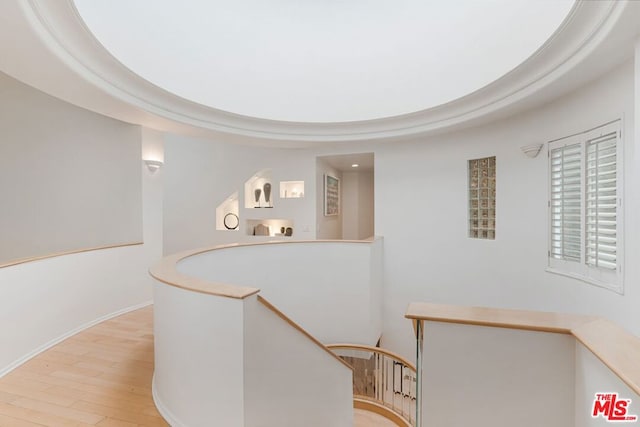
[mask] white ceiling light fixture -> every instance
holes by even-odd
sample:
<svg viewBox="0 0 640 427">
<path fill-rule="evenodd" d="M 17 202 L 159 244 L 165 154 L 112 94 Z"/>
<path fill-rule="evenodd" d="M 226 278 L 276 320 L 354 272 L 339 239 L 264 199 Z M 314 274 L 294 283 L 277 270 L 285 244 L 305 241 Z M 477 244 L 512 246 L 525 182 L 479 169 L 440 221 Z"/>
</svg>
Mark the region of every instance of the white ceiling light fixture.
<svg viewBox="0 0 640 427">
<path fill-rule="evenodd" d="M 162 167 L 164 163 L 161 161 L 157 160 L 145 159 L 144 162 L 148 169 L 152 174 Z"/>
<path fill-rule="evenodd" d="M 350 166 L 353 168 L 358 168 L 359 166 L 359 164 L 355 163 Z"/>
</svg>

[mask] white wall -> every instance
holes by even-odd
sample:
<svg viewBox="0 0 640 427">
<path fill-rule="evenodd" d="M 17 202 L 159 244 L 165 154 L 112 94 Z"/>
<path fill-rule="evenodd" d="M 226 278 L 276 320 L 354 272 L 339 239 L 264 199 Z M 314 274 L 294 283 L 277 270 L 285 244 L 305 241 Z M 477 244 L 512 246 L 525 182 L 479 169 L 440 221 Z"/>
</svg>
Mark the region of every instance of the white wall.
<svg viewBox="0 0 640 427">
<path fill-rule="evenodd" d="M 244 427 L 244 300 L 221 297 L 186 290 L 155 281 L 154 289 L 154 338 L 155 362 L 153 392 L 155 403 L 163 417 L 174 427 L 208 427 L 214 418 L 217 425 L 233 427 Z"/>
<path fill-rule="evenodd" d="M 341 179 L 341 215 L 325 217 L 323 210 L 324 187 L 323 180 L 326 172 L 342 179 L 342 173 L 321 159 L 316 159 L 317 149 L 273 149 L 251 146 L 246 146 L 220 141 L 210 141 L 176 135 L 166 135 L 164 226 L 165 255 L 183 250 L 223 243 L 264 241 L 261 237 L 247 236 L 247 220 L 261 220 L 274 219 L 293 220 L 293 240 L 350 238 L 343 235 L 343 212 L 350 212 L 353 230 L 349 235 L 356 239 L 363 239 L 373 236 L 374 222 L 373 201 L 374 197 L 373 174 L 368 172 L 358 172 L 357 187 L 351 186 Z M 244 183 L 256 173 L 265 169 L 271 169 L 274 207 L 270 209 L 244 209 Z M 215 208 L 237 190 L 240 202 L 240 227 L 239 231 L 215 230 Z M 279 181 L 305 181 L 305 198 L 280 199 L 278 195 Z M 358 197 L 353 200 L 354 206 L 348 207 L 352 200 L 348 193 L 358 192 Z M 342 148 L 324 153 L 351 152 Z"/>
<path fill-rule="evenodd" d="M 633 63 L 628 63 L 577 92 L 534 111 L 485 126 L 417 141 L 391 144 L 376 149 L 376 233 L 385 237 L 385 303 L 383 344 L 409 357 L 415 352 L 411 324 L 401 316 L 410 301 L 415 301 L 520 308 L 601 315 L 621 324 L 640 336 L 640 266 L 635 260 L 640 252 L 640 163 L 634 139 Z M 625 181 L 625 296 L 580 281 L 546 272 L 547 258 L 547 164 L 546 149 L 536 158 L 530 159 L 521 152 L 520 147 L 532 143 L 541 143 L 587 129 L 620 117 L 624 117 Z M 467 159 L 497 156 L 497 228 L 495 241 L 467 238 Z"/>
<path fill-rule="evenodd" d="M 342 175 L 341 186 L 342 198 L 341 202 L 342 229 L 342 238 L 349 240 L 357 240 L 359 223 L 358 216 L 359 201 L 358 194 L 358 174 L 355 172 L 343 172 Z"/>
<path fill-rule="evenodd" d="M 618 393 L 618 399 L 631 399 L 627 414 L 640 416 L 640 397 L 572 335 L 427 321 L 425 325 L 424 345 L 423 406 L 424 426 L 461 426 L 472 425 L 481 427 L 522 426 L 592 427 L 610 425 L 603 417 L 592 418 L 595 393 Z"/>
<path fill-rule="evenodd" d="M 315 158 L 308 156 L 304 150 L 271 149 L 238 145 L 221 141 L 208 141 L 174 135 L 167 135 L 165 157 L 164 250 L 166 254 L 203 246 L 242 241 L 261 241 L 260 237 L 248 236 L 245 229 L 247 220 L 275 218 L 293 220 L 293 240 L 315 239 Z M 273 209 L 244 209 L 244 184 L 252 175 L 264 169 L 272 169 L 272 187 Z M 216 207 L 237 190 L 240 202 L 240 231 L 216 231 Z M 305 181 L 305 197 L 297 199 L 279 199 L 279 181 Z"/>
<path fill-rule="evenodd" d="M 374 345 L 380 337 L 381 317 L 381 286 L 379 256 L 383 242 L 379 240 L 372 243 L 325 242 L 260 245 L 227 248 L 208 252 L 187 258 L 178 264 L 178 270 L 184 274 L 215 282 L 255 287 L 261 289 L 261 294 L 316 338 L 325 343 L 347 342 Z"/>
<path fill-rule="evenodd" d="M 241 300 L 191 291 L 156 281 L 154 287 L 154 306 L 155 366 L 153 384 L 153 398 L 160 412 L 171 425 L 177 427 L 204 427 L 213 424 L 233 427 L 290 426 L 306 425 L 321 427 L 328 426 L 345 427 L 353 425 L 352 371 L 334 357 L 257 300 L 256 294 Z"/>
<path fill-rule="evenodd" d="M 342 218 L 342 239 L 362 240 L 374 235 L 374 176 L 373 172 L 368 172 L 342 172 L 342 205 L 343 209 Z"/>
<path fill-rule="evenodd" d="M 359 239 L 364 239 L 375 235 L 375 178 L 373 172 L 360 172 L 359 187 L 359 235 L 358 233 Z"/>
<path fill-rule="evenodd" d="M 85 249 L 142 241 L 142 208 L 140 156 L 140 127 L 95 114 L 49 96 L 0 73 L 0 193 L 3 199 L 0 214 L 0 265 L 15 260 Z"/>
<path fill-rule="evenodd" d="M 353 400 L 352 371 L 258 301 L 255 295 L 245 300 L 245 375 L 244 383 L 245 427 L 258 427 L 267 426 L 290 427 L 306 426 L 311 427 L 353 427 Z"/>
<path fill-rule="evenodd" d="M 584 313 L 605 316 L 640 336 L 640 264 L 633 262 L 640 252 L 640 156 L 636 148 L 635 103 L 640 101 L 640 91 L 633 85 L 639 74 L 640 58 L 638 66 L 628 62 L 577 91 L 540 108 L 487 125 L 425 138 L 402 142 L 345 144 L 297 150 L 270 150 L 175 138 L 167 157 L 168 176 L 165 230 L 169 232 L 167 252 L 215 243 L 222 240 L 213 231 L 215 201 L 229 193 L 249 173 L 274 163 L 267 159 L 288 159 L 279 164 L 283 171 L 291 171 L 285 179 L 317 180 L 315 185 L 306 186 L 304 222 L 318 221 L 318 238 L 339 238 L 341 221 L 329 225 L 322 214 L 322 165 L 316 169 L 316 156 L 368 151 L 375 153 L 375 233 L 384 237 L 384 345 L 412 359 L 415 350 L 411 324 L 403 316 L 409 301 L 420 301 Z M 548 141 L 585 130 L 619 117 L 624 119 L 625 294 L 621 295 L 580 281 L 546 272 L 547 256 L 547 167 L 546 149 L 535 159 L 528 158 L 520 150 L 521 146 Z M 467 238 L 467 159 L 497 156 L 497 239 L 492 241 Z"/>
<path fill-rule="evenodd" d="M 150 302 L 152 297 L 151 287 L 152 281 L 148 273 L 148 267 L 162 256 L 162 170 L 151 176 L 140 161 L 142 183 L 133 181 L 131 185 L 142 185 L 143 202 L 144 244 L 133 246 L 87 252 L 45 259 L 0 269 L 0 321 L 5 326 L 0 331 L 0 375 L 5 373 L 41 350 L 87 325 L 118 312 Z M 162 139 L 143 132 L 143 149 L 162 150 Z"/>
<path fill-rule="evenodd" d="M 640 418 L 640 397 L 634 392 L 615 374 L 607 367 L 589 350 L 576 340 L 575 347 L 575 355 L 576 359 L 575 366 L 575 427 L 591 427 L 612 425 L 610 422 L 601 417 L 593 418 L 592 415 L 595 393 L 619 393 L 618 399 L 631 399 L 631 403 L 628 407 L 628 415 L 636 415 Z M 628 423 L 632 426 L 637 423 Z"/>
<path fill-rule="evenodd" d="M 426 322 L 424 332 L 423 425 L 431 427 L 441 426 L 456 427 L 472 426 L 477 427 L 511 427 L 516 425 L 523 427 L 566 427 L 574 425 L 574 338 L 570 335 L 434 322 Z"/>
</svg>

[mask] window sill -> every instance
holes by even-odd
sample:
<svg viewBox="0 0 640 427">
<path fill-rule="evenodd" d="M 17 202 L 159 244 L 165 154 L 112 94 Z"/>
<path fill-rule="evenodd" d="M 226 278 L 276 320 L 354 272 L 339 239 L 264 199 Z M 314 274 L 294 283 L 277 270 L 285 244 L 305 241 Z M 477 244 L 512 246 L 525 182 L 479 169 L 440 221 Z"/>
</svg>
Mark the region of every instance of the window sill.
<svg viewBox="0 0 640 427">
<path fill-rule="evenodd" d="M 550 267 L 545 268 L 546 272 L 575 279 L 591 285 L 609 290 L 621 295 L 624 295 L 624 292 L 622 284 L 614 284 L 606 282 L 601 281 L 578 274 L 564 271 Z"/>
</svg>

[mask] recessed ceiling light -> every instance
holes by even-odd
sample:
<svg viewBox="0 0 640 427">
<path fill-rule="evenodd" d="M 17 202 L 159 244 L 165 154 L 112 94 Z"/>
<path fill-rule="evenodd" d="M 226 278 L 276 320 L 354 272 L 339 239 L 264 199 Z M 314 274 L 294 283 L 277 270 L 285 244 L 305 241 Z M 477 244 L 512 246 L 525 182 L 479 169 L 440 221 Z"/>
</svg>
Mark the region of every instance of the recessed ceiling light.
<svg viewBox="0 0 640 427">
<path fill-rule="evenodd" d="M 352 168 L 356 168 L 359 167 L 359 164 L 355 163 L 351 165 Z"/>
</svg>

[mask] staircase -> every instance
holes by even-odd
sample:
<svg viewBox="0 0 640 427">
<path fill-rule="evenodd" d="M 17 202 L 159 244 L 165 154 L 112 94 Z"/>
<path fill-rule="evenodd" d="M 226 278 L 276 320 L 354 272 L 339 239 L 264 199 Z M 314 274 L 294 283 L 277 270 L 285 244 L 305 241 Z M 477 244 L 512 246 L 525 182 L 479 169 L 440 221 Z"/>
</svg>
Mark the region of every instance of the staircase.
<svg viewBox="0 0 640 427">
<path fill-rule="evenodd" d="M 353 368 L 353 385 L 354 407 L 356 411 L 356 421 L 365 419 L 371 412 L 386 419 L 387 424 L 380 424 L 407 427 L 415 427 L 416 403 L 416 370 L 414 365 L 399 355 L 379 347 L 351 344 L 332 344 L 327 347 Z"/>
</svg>

